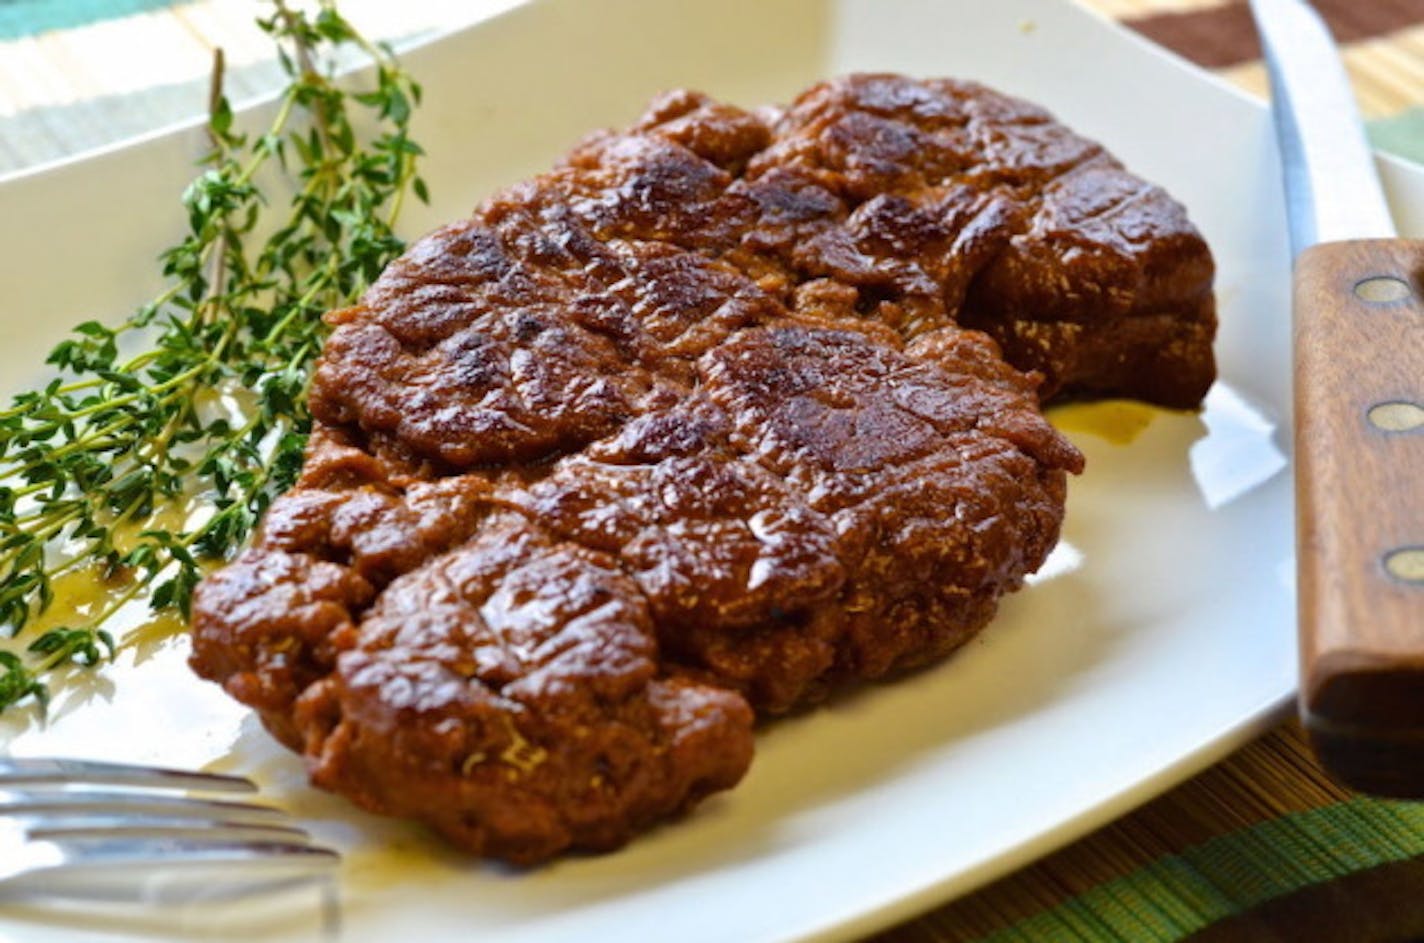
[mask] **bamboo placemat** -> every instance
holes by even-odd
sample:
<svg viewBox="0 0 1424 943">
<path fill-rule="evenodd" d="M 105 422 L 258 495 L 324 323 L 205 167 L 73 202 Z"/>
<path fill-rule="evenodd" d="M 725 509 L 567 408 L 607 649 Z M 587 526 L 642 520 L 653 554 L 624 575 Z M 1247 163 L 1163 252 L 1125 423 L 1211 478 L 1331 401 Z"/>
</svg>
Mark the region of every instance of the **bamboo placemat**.
<svg viewBox="0 0 1424 943">
<path fill-rule="evenodd" d="M 1218 765 L 1087 838 L 965 898 L 876 937 L 877 943 L 950 943 L 1057 940 L 1117 941 L 1377 941 L 1424 939 L 1424 805 L 1356 798 L 1331 782 L 1309 756 L 1297 724 L 1286 723 Z M 185 119 L 204 98 L 212 47 L 220 40 L 227 54 L 229 92 L 238 101 L 278 85 L 266 39 L 252 26 L 253 0 L 0 0 L 0 176 Z M 1424 0 L 1318 0 L 1345 45 L 1346 60 L 1375 143 L 1404 155 L 1424 158 Z M 1079 0 L 1259 94 L 1266 88 L 1258 51 L 1243 0 Z M 377 35 L 412 36 L 470 17 L 473 7 L 501 0 L 342 0 L 342 9 Z"/>
</svg>

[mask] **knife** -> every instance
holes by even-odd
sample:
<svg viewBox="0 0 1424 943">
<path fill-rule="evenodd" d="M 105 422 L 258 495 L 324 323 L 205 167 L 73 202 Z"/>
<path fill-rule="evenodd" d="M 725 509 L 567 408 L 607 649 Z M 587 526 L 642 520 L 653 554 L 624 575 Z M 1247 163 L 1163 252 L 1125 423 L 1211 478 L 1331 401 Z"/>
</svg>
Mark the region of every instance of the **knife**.
<svg viewBox="0 0 1424 943">
<path fill-rule="evenodd" d="M 1263 41 L 1282 160 L 1294 263 L 1293 304 L 1297 582 L 1301 677 L 1299 703 L 1303 722 L 1320 763 L 1336 778 L 1357 790 L 1401 797 L 1424 797 L 1424 302 L 1424 241 L 1398 239 L 1343 67 L 1328 28 L 1304 0 L 1250 0 Z"/>
</svg>

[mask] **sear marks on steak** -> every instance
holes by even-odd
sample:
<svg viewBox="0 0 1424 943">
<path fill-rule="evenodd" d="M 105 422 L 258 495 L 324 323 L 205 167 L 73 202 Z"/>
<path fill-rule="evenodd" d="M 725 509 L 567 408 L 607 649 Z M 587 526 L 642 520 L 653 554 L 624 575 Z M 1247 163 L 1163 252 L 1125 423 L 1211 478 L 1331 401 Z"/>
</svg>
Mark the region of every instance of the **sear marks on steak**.
<svg viewBox="0 0 1424 943">
<path fill-rule="evenodd" d="M 314 430 L 301 480 L 271 507 L 252 547 L 199 586 L 193 604 L 194 668 L 255 708 L 274 735 L 306 757 L 313 781 L 377 812 L 421 819 L 468 851 L 529 865 L 571 848 L 603 850 L 737 782 L 751 760 L 753 716 L 793 711 L 856 681 L 879 678 L 945 655 L 974 634 L 1054 546 L 1062 519 L 1067 477 L 1083 459 L 1040 415 L 1039 399 L 1076 394 L 1131 395 L 1178 407 L 1197 403 L 1213 376 L 1211 256 L 1177 204 L 1036 108 L 969 83 L 858 75 L 814 87 L 784 111 L 746 112 L 685 91 L 662 96 L 629 132 L 592 135 L 550 172 L 496 194 L 470 218 L 431 233 L 390 266 L 358 305 L 329 315 L 333 329 L 310 390 Z"/>
<path fill-rule="evenodd" d="M 743 331 L 701 358 L 701 387 L 674 409 L 645 415 L 625 426 L 620 435 L 560 461 L 540 482 L 502 491 L 499 497 L 560 537 L 616 556 L 649 599 L 665 655 L 743 693 L 762 712 L 782 712 L 819 698 L 838 682 L 884 675 L 948 652 L 984 624 L 1001 594 L 1018 586 L 1028 561 L 1035 567 L 1056 540 L 1064 494 L 1063 469 L 1079 469 L 1082 459 L 1038 415 L 1024 377 L 998 363 L 1004 385 L 915 359 L 859 333 L 792 323 Z M 959 343 L 978 346 L 989 363 L 993 344 L 981 336 L 955 331 Z"/>
<path fill-rule="evenodd" d="M 476 852 L 520 862 L 541 860 L 573 844 L 588 849 L 614 848 L 636 830 L 738 781 L 750 759 L 752 711 L 740 697 L 718 687 L 660 674 L 648 602 L 609 556 L 554 539 L 516 514 L 492 519 L 471 542 L 392 582 L 362 619 L 328 676 L 309 687 L 295 705 L 294 722 L 303 735 L 314 784 L 344 793 L 374 811 L 424 818 L 453 841 Z"/>
</svg>

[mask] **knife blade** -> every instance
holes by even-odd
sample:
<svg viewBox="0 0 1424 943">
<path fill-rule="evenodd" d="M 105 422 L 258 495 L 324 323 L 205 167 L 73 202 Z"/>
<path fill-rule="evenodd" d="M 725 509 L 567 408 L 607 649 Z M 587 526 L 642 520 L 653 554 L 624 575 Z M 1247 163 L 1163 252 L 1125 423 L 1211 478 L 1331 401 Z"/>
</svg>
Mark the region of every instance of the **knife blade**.
<svg viewBox="0 0 1424 943">
<path fill-rule="evenodd" d="M 1362 791 L 1405 797 L 1424 797 L 1424 302 L 1424 241 L 1398 239 L 1334 40 L 1323 22 L 1304 0 L 1250 0 L 1265 52 L 1281 156 L 1294 261 L 1292 306 L 1294 363 L 1297 589 L 1301 669 L 1299 706 L 1305 728 L 1323 766 L 1342 782 Z"/>
</svg>

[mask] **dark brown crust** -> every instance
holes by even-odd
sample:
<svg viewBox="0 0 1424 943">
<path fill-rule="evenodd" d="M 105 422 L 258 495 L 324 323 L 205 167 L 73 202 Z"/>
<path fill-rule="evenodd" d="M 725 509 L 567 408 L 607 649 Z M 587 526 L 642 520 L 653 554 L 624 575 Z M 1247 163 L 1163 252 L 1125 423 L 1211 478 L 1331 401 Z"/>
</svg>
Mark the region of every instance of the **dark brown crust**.
<svg viewBox="0 0 1424 943">
<path fill-rule="evenodd" d="M 856 680 L 876 678 L 943 656 L 975 633 L 1056 542 L 1068 473 L 1081 470 L 1081 456 L 1042 419 L 1036 391 L 1130 394 L 1181 406 L 1197 401 L 1211 377 L 1211 257 L 1174 202 L 1032 107 L 970 84 L 859 75 L 813 88 L 783 113 L 750 114 L 687 92 L 663 96 L 629 133 L 594 135 L 551 172 L 496 195 L 469 219 L 429 234 L 389 268 L 358 306 L 330 315 L 334 329 L 311 389 L 315 429 L 301 482 L 274 504 L 253 547 L 200 586 L 194 602 L 194 668 L 256 708 L 277 737 L 306 755 L 314 781 L 376 811 L 423 819 L 469 851 L 529 864 L 571 848 L 605 849 L 739 779 L 750 760 L 753 714 L 789 711 Z"/>
</svg>

